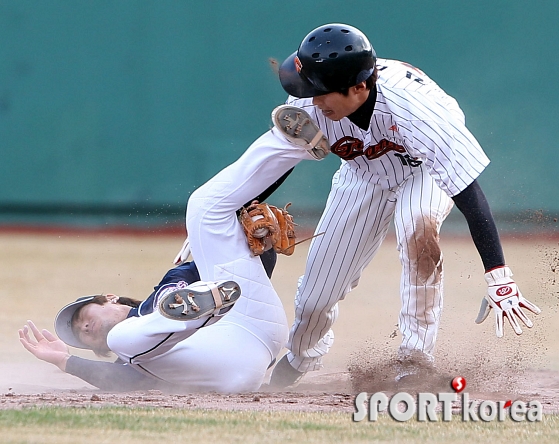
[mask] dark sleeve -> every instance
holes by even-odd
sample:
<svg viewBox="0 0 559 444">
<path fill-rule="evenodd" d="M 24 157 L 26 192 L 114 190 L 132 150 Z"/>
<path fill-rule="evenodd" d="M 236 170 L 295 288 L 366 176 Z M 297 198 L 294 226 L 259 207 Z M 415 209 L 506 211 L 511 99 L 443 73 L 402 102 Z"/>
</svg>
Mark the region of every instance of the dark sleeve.
<svg viewBox="0 0 559 444">
<path fill-rule="evenodd" d="M 249 206 L 253 200 L 257 200 L 259 202 L 265 202 L 279 187 L 291 173 L 293 171 L 294 167 L 289 170 L 283 175 L 275 182 L 269 187 L 253 199 L 242 206 L 247 207 Z"/>
<path fill-rule="evenodd" d="M 505 260 L 497 228 L 488 203 L 486 198 L 477 180 L 475 180 L 467 188 L 457 195 L 452 197 L 458 209 L 463 213 L 468 224 L 473 241 L 479 253 L 486 271 L 496 267 L 505 265 Z"/>
<path fill-rule="evenodd" d="M 260 257 L 262 263 L 269 279 L 273 278 L 271 277 L 276 264 L 277 260 L 277 252 L 273 248 L 269 248 L 271 249 L 265 251 Z"/>
<path fill-rule="evenodd" d="M 77 377 L 102 390 L 111 391 L 126 391 L 145 390 L 157 388 L 158 380 L 142 374 L 135 370 L 131 367 L 123 364 L 122 361 L 113 362 L 109 362 L 90 360 L 71 355 L 66 364 L 66 372 Z"/>
</svg>

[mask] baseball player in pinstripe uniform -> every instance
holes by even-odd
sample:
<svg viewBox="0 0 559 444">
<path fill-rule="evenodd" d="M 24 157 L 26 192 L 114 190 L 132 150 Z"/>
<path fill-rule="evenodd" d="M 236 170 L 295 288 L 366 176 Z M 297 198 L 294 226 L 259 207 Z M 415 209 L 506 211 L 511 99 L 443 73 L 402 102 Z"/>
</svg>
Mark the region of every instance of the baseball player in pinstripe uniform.
<svg viewBox="0 0 559 444">
<path fill-rule="evenodd" d="M 322 356 L 328 353 L 334 338 L 331 328 L 338 315 L 338 304 L 358 283 L 362 272 L 376 254 L 388 231 L 389 223 L 393 219 L 402 271 L 400 288 L 401 304 L 399 323 L 402 339 L 398 354 L 400 364 L 397 379 L 417 374 L 421 369 L 431 368 L 443 302 L 443 256 L 439 246 L 439 231 L 454 203 L 465 216 L 485 269 L 488 291 L 476 322 L 481 323 L 493 308 L 495 315 L 497 336 L 503 336 L 503 318 L 507 318 L 517 334 L 522 333 L 518 318 L 529 328 L 533 325 L 521 309 L 539 313 L 539 308 L 522 297 L 505 262 L 497 230 L 486 199 L 476 179 L 490 162 L 478 142 L 466 127 L 464 115 L 458 104 L 421 70 L 401 61 L 378 59 L 367 37 L 356 28 L 342 24 L 328 24 L 315 29 L 304 38 L 297 51 L 284 61 L 279 70 L 281 85 L 290 96 L 287 105 L 303 109 L 329 141 L 331 152 L 341 158 L 341 166 L 333 177 L 331 191 L 316 231 L 326 233 L 312 240 L 304 276 L 300 279 L 295 300 L 295 317 L 288 344 L 289 351 L 273 370 L 271 384 L 278 387 L 292 385 L 306 372 L 320 369 Z M 283 121 L 302 120 L 302 114 L 295 115 L 287 108 Z"/>
</svg>

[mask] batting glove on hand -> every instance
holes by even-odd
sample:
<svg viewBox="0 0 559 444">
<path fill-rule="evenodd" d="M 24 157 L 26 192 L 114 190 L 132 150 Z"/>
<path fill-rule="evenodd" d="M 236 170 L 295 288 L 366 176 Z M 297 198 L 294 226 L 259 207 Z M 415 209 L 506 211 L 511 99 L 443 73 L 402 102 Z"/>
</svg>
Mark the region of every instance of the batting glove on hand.
<svg viewBox="0 0 559 444">
<path fill-rule="evenodd" d="M 506 317 L 517 335 L 523 333 L 517 318 L 519 318 L 529 329 L 534 325 L 527 317 L 523 311 L 524 308 L 538 315 L 541 311 L 536 305 L 525 299 L 512 278 L 512 273 L 509 267 L 502 266 L 485 273 L 485 279 L 488 284 L 488 290 L 487 294 L 482 301 L 479 313 L 475 322 L 478 324 L 482 323 L 488 316 L 492 308 L 494 310 L 496 323 L 496 337 L 503 337 L 504 333 L 504 322 L 503 318 Z"/>
</svg>

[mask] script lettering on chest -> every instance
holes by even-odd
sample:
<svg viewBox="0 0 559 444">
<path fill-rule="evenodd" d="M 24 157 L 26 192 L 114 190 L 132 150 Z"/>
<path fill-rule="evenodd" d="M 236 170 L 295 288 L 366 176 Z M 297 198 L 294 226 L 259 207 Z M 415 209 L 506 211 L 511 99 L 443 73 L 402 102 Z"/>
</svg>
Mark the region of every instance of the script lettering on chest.
<svg viewBox="0 0 559 444">
<path fill-rule="evenodd" d="M 359 156 L 363 155 L 363 150 L 364 144 L 362 140 L 349 136 L 345 136 L 334 143 L 331 148 L 331 152 L 345 160 L 352 160 Z"/>
<path fill-rule="evenodd" d="M 345 160 L 352 160 L 360 156 L 364 156 L 370 160 L 376 159 L 394 150 L 394 154 L 403 163 L 401 165 L 415 167 L 421 165 L 422 161 L 411 157 L 409 154 L 400 154 L 406 152 L 404 147 L 388 140 L 383 139 L 375 145 L 371 145 L 364 149 L 364 145 L 362 140 L 355 137 L 345 136 L 338 140 L 333 144 L 331 149 L 334 154 Z"/>
<path fill-rule="evenodd" d="M 383 139 L 375 145 L 372 145 L 367 148 L 364 153 L 367 158 L 371 160 L 377 158 L 386 154 L 391 151 L 395 151 L 399 153 L 405 152 L 405 148 L 391 141 L 385 140 L 387 139 Z"/>
<path fill-rule="evenodd" d="M 334 143 L 331 148 L 331 152 L 345 160 L 352 160 L 363 155 L 370 160 L 375 159 L 392 151 L 399 153 L 406 153 L 405 148 L 389 140 L 383 139 L 375 145 L 371 145 L 364 149 L 364 144 L 362 140 L 349 136 L 345 136 Z"/>
</svg>

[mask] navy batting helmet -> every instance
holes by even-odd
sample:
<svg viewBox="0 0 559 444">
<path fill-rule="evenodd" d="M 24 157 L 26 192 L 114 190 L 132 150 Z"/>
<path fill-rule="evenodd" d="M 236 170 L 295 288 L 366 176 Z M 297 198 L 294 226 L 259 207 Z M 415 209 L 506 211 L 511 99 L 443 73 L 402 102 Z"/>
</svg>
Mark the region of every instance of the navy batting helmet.
<svg viewBox="0 0 559 444">
<path fill-rule="evenodd" d="M 294 53 L 281 64 L 279 71 L 280 82 L 287 93 L 296 97 L 311 97 L 345 90 L 364 81 L 371 76 L 374 70 L 376 59 L 375 51 L 366 36 L 357 28 L 343 24 L 328 24 L 319 27 L 310 32 L 303 40 L 298 50 Z"/>
</svg>

